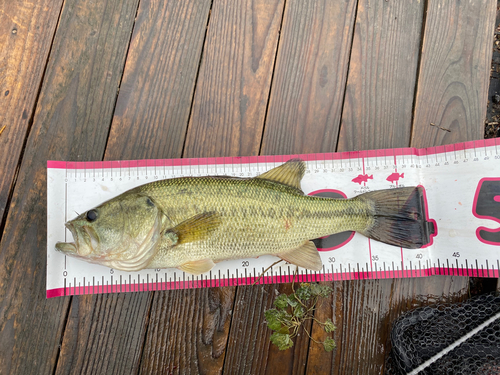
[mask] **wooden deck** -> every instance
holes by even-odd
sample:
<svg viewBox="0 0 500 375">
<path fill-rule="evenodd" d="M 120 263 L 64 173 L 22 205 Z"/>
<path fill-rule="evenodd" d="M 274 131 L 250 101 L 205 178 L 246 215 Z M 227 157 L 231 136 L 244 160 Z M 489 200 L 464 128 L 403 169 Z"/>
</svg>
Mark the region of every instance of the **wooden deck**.
<svg viewBox="0 0 500 375">
<path fill-rule="evenodd" d="M 316 314 L 321 317 L 331 316 L 338 328 L 335 334 L 337 349 L 329 354 L 301 334 L 292 350 L 281 352 L 270 345 L 263 312 L 271 306 L 276 292 L 290 291 L 290 285 L 277 285 L 45 298 L 46 240 L 46 160 L 96 160 L 222 156 L 322 152 L 414 146 L 425 147 L 483 138 L 496 10 L 495 0 L 194 0 L 172 1 L 136 0 L 41 0 L 37 1 L 11 0 L 0 2 L 0 127 L 6 126 L 0 137 L 0 374 L 302 374 L 383 374 L 391 322 L 404 311 L 439 300 L 457 300 L 470 293 L 468 277 L 442 277 L 334 282 L 331 302 L 323 304 Z M 320 338 L 322 333 L 312 325 L 313 337 Z M 430 122 L 451 130 L 442 132 Z"/>
</svg>

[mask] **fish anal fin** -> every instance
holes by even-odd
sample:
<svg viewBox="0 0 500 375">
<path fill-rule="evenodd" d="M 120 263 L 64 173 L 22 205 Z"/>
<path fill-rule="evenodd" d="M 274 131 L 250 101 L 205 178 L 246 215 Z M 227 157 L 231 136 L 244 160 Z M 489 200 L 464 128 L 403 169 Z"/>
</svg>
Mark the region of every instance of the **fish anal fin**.
<svg viewBox="0 0 500 375">
<path fill-rule="evenodd" d="M 215 265 L 215 263 L 210 259 L 202 259 L 204 260 L 200 260 L 188 262 L 181 265 L 178 268 L 183 271 L 189 273 L 196 275 L 197 275 L 210 271 Z"/>
<path fill-rule="evenodd" d="M 192 217 L 186 220 L 174 227 L 165 231 L 163 236 L 175 238 L 173 245 L 198 241 L 206 239 L 212 232 L 220 226 L 221 222 L 220 216 L 214 212 L 207 212 Z"/>
<path fill-rule="evenodd" d="M 317 249 L 315 245 L 312 241 L 307 241 L 301 246 L 293 250 L 277 254 L 277 256 L 286 261 L 295 265 L 308 269 L 316 271 L 320 271 L 323 265 Z"/>
<path fill-rule="evenodd" d="M 301 190 L 300 184 L 301 180 L 304 175 L 306 167 L 304 161 L 297 159 L 291 159 L 282 165 L 278 167 L 272 169 L 256 177 L 256 178 L 265 179 L 277 182 L 283 184 L 291 186 L 297 189 Z"/>
</svg>

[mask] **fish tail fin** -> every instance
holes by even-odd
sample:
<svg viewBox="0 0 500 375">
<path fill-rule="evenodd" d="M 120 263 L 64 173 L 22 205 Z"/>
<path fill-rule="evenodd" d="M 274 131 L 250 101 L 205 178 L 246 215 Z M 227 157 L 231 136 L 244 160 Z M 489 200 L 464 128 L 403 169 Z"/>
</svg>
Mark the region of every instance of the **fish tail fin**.
<svg viewBox="0 0 500 375">
<path fill-rule="evenodd" d="M 365 201 L 372 210 L 372 217 L 366 229 L 360 232 L 370 238 L 392 245 L 400 247 L 413 249 L 422 247 L 430 242 L 430 237 L 435 231 L 433 223 L 426 221 L 425 208 L 425 202 L 422 187 L 406 187 L 393 189 L 375 191 L 366 193 L 359 196 L 357 198 Z"/>
</svg>

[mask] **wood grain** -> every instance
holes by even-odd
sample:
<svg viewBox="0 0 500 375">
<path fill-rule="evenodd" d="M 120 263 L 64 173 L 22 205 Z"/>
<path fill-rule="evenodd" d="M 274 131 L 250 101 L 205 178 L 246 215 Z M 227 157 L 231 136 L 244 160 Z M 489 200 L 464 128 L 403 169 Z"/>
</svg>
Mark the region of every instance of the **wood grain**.
<svg viewBox="0 0 500 375">
<path fill-rule="evenodd" d="M 16 1 L 2 1 L 0 6 L 0 128 L 5 127 L 0 137 L 0 203 L 0 228 L 2 225 L 7 202 L 14 185 L 16 170 L 20 161 L 22 149 L 33 114 L 44 71 L 46 65 L 63 0 L 43 0 L 38 2 Z"/>
<path fill-rule="evenodd" d="M 278 289 L 278 285 L 267 285 L 263 286 L 243 286 L 239 287 L 235 303 L 232 319 L 231 331 L 229 336 L 225 364 L 224 373 L 256 374 L 265 371 L 265 367 L 263 366 L 266 362 L 270 345 L 270 330 L 262 330 L 262 326 L 266 324 L 262 311 L 272 308 L 272 304 L 275 297 L 275 293 Z"/>
<path fill-rule="evenodd" d="M 213 374 L 220 373 L 224 360 L 224 355 L 230 322 L 230 312 L 233 306 L 234 288 L 229 287 L 225 288 L 219 288 L 157 292 L 152 307 L 147 340 L 145 344 L 144 357 L 141 366 L 140 373 L 147 374 Z"/>
<path fill-rule="evenodd" d="M 287 1 L 270 100 L 261 152 L 265 154 L 284 154 L 334 151 L 336 147 L 352 37 L 355 11 L 357 1 L 346 1 L 338 2 L 328 1 L 292 0 Z"/>
<path fill-rule="evenodd" d="M 339 113 L 336 122 L 332 123 L 332 106 L 339 105 L 342 96 L 338 97 L 332 90 L 344 84 L 342 77 L 346 77 L 348 45 L 344 45 L 352 31 L 355 2 L 349 2 L 342 7 L 329 2 L 287 1 L 280 41 L 270 102 L 261 152 L 263 154 L 298 153 L 313 151 L 332 151 L 328 142 L 324 142 L 326 128 L 336 136 L 340 119 Z M 270 332 L 265 323 L 264 311 L 270 308 L 276 295 L 280 293 L 291 293 L 291 286 L 286 284 L 238 288 L 231 329 L 224 368 L 224 373 L 274 373 L 287 374 L 304 373 L 309 345 L 309 339 L 303 334 L 296 339 L 293 349 L 281 352 L 269 343 Z M 249 341 L 249 345 L 234 345 L 242 340 Z M 306 126 L 308 139 L 312 142 L 304 142 Z M 313 97 L 308 96 L 306 92 L 315 93 Z M 331 52 L 335 58 L 330 62 Z M 301 109 L 309 114 L 303 115 Z M 319 121 L 311 121 L 312 117 Z"/>
<path fill-rule="evenodd" d="M 282 0 L 270 2 L 248 0 L 237 2 L 217 1 L 213 3 L 205 47 L 197 83 L 195 97 L 183 157 L 248 155 L 258 153 L 261 136 L 263 119 L 270 82 L 270 77 L 278 35 L 278 30 L 283 4 Z M 146 339 L 140 373 L 189 374 L 203 373 L 212 374 L 221 373 L 225 360 L 227 342 L 236 287 L 201 290 L 156 292 L 152 306 L 151 325 Z"/>
<path fill-rule="evenodd" d="M 388 340 L 391 324 L 401 313 L 422 305 L 443 301 L 452 301 L 464 298 L 468 290 L 468 277 L 454 277 L 436 276 L 426 278 L 382 280 L 347 281 L 342 283 L 342 290 L 337 289 L 328 306 L 317 310 L 318 317 L 326 317 L 331 311 L 335 323 L 340 329 L 335 333 L 338 349 L 331 355 L 317 350 L 312 346 L 309 353 L 308 368 L 315 369 L 316 364 L 329 363 L 333 365 L 331 373 L 363 374 L 368 373 L 383 373 L 385 357 L 390 347 Z M 360 127 L 358 133 L 340 132 L 354 141 L 340 141 L 338 151 L 348 151 L 352 148 L 367 149 L 381 147 L 397 147 L 406 146 L 404 138 L 391 136 L 388 142 L 375 136 L 371 137 L 363 137 Z M 379 131 L 389 134 L 409 134 L 410 123 L 406 120 L 403 124 L 406 129 L 395 129 L 403 125 L 396 123 L 382 123 L 375 121 L 365 125 L 364 131 L 374 134 Z M 348 110 L 357 114 L 353 116 L 357 118 L 372 106 L 390 108 L 391 95 L 382 96 L 390 103 L 380 102 L 380 97 L 369 96 L 376 103 L 350 101 L 346 93 L 346 106 L 353 106 Z M 420 147 L 432 144 L 419 144 L 420 140 L 427 139 L 434 130 L 429 127 L 414 127 L 410 144 Z M 427 19 L 434 19 L 436 24 L 446 24 L 448 12 L 439 13 L 437 9 L 430 7 L 427 11 Z M 378 70 L 370 64 L 376 65 L 378 61 L 366 60 L 364 71 Z M 469 129 L 454 141 L 469 140 L 473 131 Z M 474 10 L 467 6 L 461 6 L 461 12 L 472 12 L 469 16 L 463 14 L 465 18 L 474 17 Z M 491 48 L 485 37 L 482 45 L 473 47 L 483 51 Z M 468 73 L 463 71 L 461 76 L 454 76 L 456 81 L 468 81 Z M 322 335 L 320 328 L 314 325 L 314 337 L 320 339 Z M 398 58 L 395 54 L 386 54 L 389 60 L 378 63 L 384 65 L 390 64 L 390 59 Z M 419 118 L 417 111 L 427 111 L 426 107 L 415 107 L 415 119 Z M 450 40 L 459 39 L 461 31 L 455 30 L 456 36 L 449 35 Z M 342 294 L 342 308 L 338 309 L 339 301 L 338 293 Z M 423 70 L 422 66 L 418 84 L 420 89 Z M 482 121 L 474 125 L 479 129 L 482 125 Z M 401 88 L 394 88 L 394 92 L 402 92 Z M 446 142 L 446 139 L 437 139 L 436 142 Z M 374 80 L 372 76 L 368 81 L 371 85 Z M 411 103 L 413 97 L 404 99 Z M 486 103 L 482 103 L 482 108 L 486 108 Z M 428 37 L 425 33 L 424 40 Z"/>
<path fill-rule="evenodd" d="M 321 300 L 314 315 L 319 321 L 324 322 L 329 318 L 334 322 L 336 329 L 333 334 L 328 335 L 319 324 L 313 324 L 311 333 L 313 338 L 322 343 L 327 337 L 331 337 L 336 341 L 336 346 L 331 353 L 325 351 L 322 345 L 311 343 L 308 353 L 308 359 L 306 373 L 311 374 L 328 373 L 335 374 L 344 373 L 344 370 L 340 367 L 342 348 L 340 345 L 344 336 L 344 330 L 350 328 L 343 320 L 342 312 L 344 309 L 343 293 L 344 283 L 340 282 L 323 282 L 322 284 L 328 285 L 333 288 L 332 298 Z"/>
<path fill-rule="evenodd" d="M 279 29 L 281 23 L 284 0 L 215 0 L 213 6 L 208 31 L 203 61 L 201 65 L 189 127 L 190 136 L 186 140 L 185 157 L 258 155 L 277 45 Z"/>
<path fill-rule="evenodd" d="M 180 149 L 172 145 L 170 137 L 175 137 L 182 147 L 194 82 L 198 68 L 210 2 L 193 1 L 156 3 L 145 1 L 140 3 L 116 109 L 113 119 L 104 159 L 126 159 L 180 157 Z M 57 373 L 86 373 L 121 374 L 138 373 L 142 366 L 150 367 L 155 361 L 155 355 L 160 357 L 165 353 L 157 347 L 153 348 L 154 354 L 146 350 L 143 358 L 144 344 L 148 330 L 155 331 L 161 310 L 150 311 L 154 295 L 151 291 L 127 294 L 87 296 L 74 297 L 67 326 L 65 331 Z M 178 302 L 184 292 L 162 292 Z M 180 319 L 162 314 L 161 320 L 168 325 Z M 171 373 L 166 366 L 152 373 Z M 203 302 L 196 298 L 196 306 Z M 173 119 L 164 119 L 173 113 Z M 162 104 L 164 96 L 168 99 Z M 150 322 L 150 313 L 154 320 Z"/>
<path fill-rule="evenodd" d="M 294 348 L 281 352 L 275 345 L 271 345 L 270 338 L 272 331 L 267 328 L 264 312 L 273 307 L 273 303 L 277 295 L 282 293 L 291 294 L 292 290 L 291 284 L 270 284 L 272 285 L 238 287 L 237 293 L 224 367 L 224 373 L 233 374 L 287 374 L 304 373 L 307 360 L 307 354 L 309 343 L 309 337 L 302 331 L 294 341 Z M 310 331 L 311 323 L 304 326 Z"/>
<path fill-rule="evenodd" d="M 152 293 L 122 293 L 87 296 L 76 296 L 72 298 L 70 309 L 58 360 L 56 374 L 68 374 L 72 373 L 87 374 L 120 374 L 137 373 L 142 352 L 143 342 L 148 320 L 140 317 L 148 316 L 152 297 Z"/>
<path fill-rule="evenodd" d="M 409 144 L 412 118 L 413 101 L 419 55 L 424 5 L 424 1 L 414 0 L 404 2 L 359 0 L 345 96 L 339 140 L 339 150 L 363 150 L 369 148 L 405 147 Z"/>
<path fill-rule="evenodd" d="M 195 0 L 176 2 L 157 2 L 149 0 L 141 1 L 127 59 L 123 80 L 117 101 L 106 156 L 108 160 L 128 158 L 164 158 L 181 157 L 184 143 L 194 89 L 211 2 L 207 0 Z"/>
<path fill-rule="evenodd" d="M 316 311 L 316 318 L 332 317 L 338 328 L 334 335 L 339 347 L 330 354 L 301 334 L 292 350 L 280 352 L 268 342 L 270 334 L 262 317 L 278 293 L 290 293 L 290 285 L 277 285 L 66 297 L 45 300 L 46 240 L 46 159 L 91 160 L 109 159 L 244 155 L 269 154 L 333 151 L 337 143 L 346 81 L 347 87 L 338 151 L 407 145 L 409 132 L 408 107 L 417 78 L 417 89 L 411 145 L 420 147 L 480 138 L 494 23 L 494 0 L 428 0 L 420 68 L 415 76 L 413 32 L 418 28 L 414 1 L 404 11 L 397 2 L 360 0 L 356 28 L 353 23 L 357 1 L 336 2 L 300 0 L 214 0 L 210 19 L 210 0 L 194 0 L 164 3 L 141 0 L 134 26 L 138 0 L 66 1 L 58 24 L 61 0 L 36 2 L 5 2 L 0 5 L 0 86 L 0 126 L 8 125 L 0 137 L 0 211 L 12 190 L 12 199 L 0 244 L 0 373 L 161 373 L 381 373 L 391 323 L 401 312 L 424 304 L 462 298 L 468 290 L 467 278 L 449 277 L 335 282 L 333 296 Z M 31 118 L 35 118 L 21 164 L 18 160 Z M 57 30 L 38 102 L 37 97 L 56 24 Z M 449 135 L 429 126 L 429 121 L 453 130 Z M 317 325 L 311 326 L 315 339 L 325 338 Z M 354 45 L 349 69 L 348 64 L 353 35 Z M 12 185 L 19 166 L 16 186 Z"/>
<path fill-rule="evenodd" d="M 0 340 L 2 347 L 0 351 L 0 368 L 2 373 L 30 374 L 53 373 L 68 309 L 69 298 L 45 299 L 46 269 L 46 159 L 79 160 L 98 159 L 102 157 L 135 13 L 137 1 L 109 1 L 96 3 L 92 1 L 66 2 L 63 10 L 50 57 L 34 119 L 33 128 L 29 136 L 0 247 Z"/>
<path fill-rule="evenodd" d="M 492 0 L 429 0 L 422 50 L 422 58 L 419 71 L 418 88 L 416 97 L 412 139 L 411 146 L 416 147 L 426 147 L 479 139 L 483 139 L 489 81 L 496 10 L 496 1 Z M 430 125 L 431 122 L 450 131 L 444 131 Z"/>
</svg>

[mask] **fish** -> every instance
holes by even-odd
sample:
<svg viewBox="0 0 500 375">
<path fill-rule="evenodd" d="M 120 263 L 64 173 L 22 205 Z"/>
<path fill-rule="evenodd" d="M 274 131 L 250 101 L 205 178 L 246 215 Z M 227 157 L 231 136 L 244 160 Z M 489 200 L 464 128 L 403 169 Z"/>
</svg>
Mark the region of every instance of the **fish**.
<svg viewBox="0 0 500 375">
<path fill-rule="evenodd" d="M 361 174 L 352 180 L 352 182 L 358 183 L 360 186 L 362 182 L 367 182 L 369 178 L 370 179 L 373 179 L 373 175 L 363 174 L 362 176 Z"/>
<path fill-rule="evenodd" d="M 398 174 L 400 173 L 395 172 L 388 176 L 388 178 L 386 180 L 392 183 L 393 183 L 399 180 L 400 178 L 404 178 L 404 173 Z"/>
<path fill-rule="evenodd" d="M 183 177 L 156 181 L 134 188 L 84 212 L 65 224 L 73 236 L 74 242 L 57 242 L 55 248 L 66 255 L 119 270 L 132 272 L 144 269 L 176 268 L 188 273 L 197 274 L 208 272 L 216 263 L 232 259 L 256 258 L 265 255 L 274 255 L 292 264 L 318 272 L 323 266 L 318 250 L 311 240 L 343 231 L 355 231 L 375 240 L 403 248 L 421 248 L 424 244 L 426 234 L 422 203 L 422 187 L 408 187 L 368 192 L 349 199 L 337 199 L 305 195 L 300 185 L 306 169 L 305 163 L 299 159 L 293 159 L 256 177 L 242 178 L 225 176 Z"/>
</svg>

